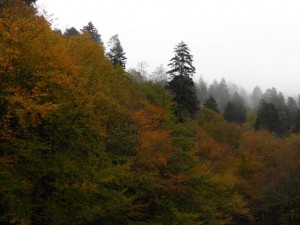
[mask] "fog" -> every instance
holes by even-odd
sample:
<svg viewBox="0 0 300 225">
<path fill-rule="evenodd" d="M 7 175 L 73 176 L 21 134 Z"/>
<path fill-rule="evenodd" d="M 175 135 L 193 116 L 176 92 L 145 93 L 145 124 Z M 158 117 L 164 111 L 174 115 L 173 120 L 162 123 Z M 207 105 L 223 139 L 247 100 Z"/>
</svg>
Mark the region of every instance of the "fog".
<svg viewBox="0 0 300 225">
<path fill-rule="evenodd" d="M 213 0 L 209 1 L 203 0 L 165 0 L 161 1 L 155 0 L 92 0 L 80 1 L 38 0 L 39 9 L 45 9 L 53 20 L 53 26 L 63 30 L 74 26 L 79 30 L 90 21 L 96 26 L 105 44 L 113 34 L 118 34 L 127 57 L 127 68 L 135 67 L 138 62 L 147 61 L 149 72 L 161 64 L 167 65 L 173 56 L 173 48 L 180 41 L 187 43 L 194 58 L 194 65 L 196 69 L 195 81 L 201 75 L 209 84 L 215 79 L 219 80 L 223 77 L 227 80 L 242 86 L 250 92 L 257 85 L 264 90 L 273 86 L 288 95 L 295 95 L 300 93 L 298 86 L 300 82 L 300 2 L 296 0 Z"/>
</svg>

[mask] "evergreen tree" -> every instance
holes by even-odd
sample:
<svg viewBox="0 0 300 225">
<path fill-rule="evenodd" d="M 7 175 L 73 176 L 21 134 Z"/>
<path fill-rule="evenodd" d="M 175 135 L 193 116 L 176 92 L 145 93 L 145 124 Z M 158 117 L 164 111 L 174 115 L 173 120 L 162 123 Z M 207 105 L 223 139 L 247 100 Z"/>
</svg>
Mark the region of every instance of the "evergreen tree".
<svg viewBox="0 0 300 225">
<path fill-rule="evenodd" d="M 109 42 L 110 50 L 107 54 L 107 57 L 111 60 L 113 65 L 116 66 L 118 65 L 123 67 L 124 69 L 125 67 L 127 58 L 125 56 L 125 52 L 124 52 L 117 34 L 111 37 Z"/>
<path fill-rule="evenodd" d="M 197 87 L 197 96 L 201 104 L 204 104 L 205 100 L 206 101 L 208 97 L 208 90 L 207 86 L 202 77 L 201 76 L 198 84 Z"/>
<path fill-rule="evenodd" d="M 216 80 L 210 85 L 209 90 L 209 95 L 213 96 L 218 104 L 220 111 L 223 112 L 227 104 L 230 99 L 229 89 L 226 81 L 223 77 L 221 81 L 219 84 Z"/>
<path fill-rule="evenodd" d="M 285 104 L 284 100 L 285 101 L 283 96 L 281 92 L 279 94 L 276 89 L 276 88 L 272 87 L 271 89 L 267 89 L 263 95 L 264 96 L 262 96 L 264 100 L 268 103 L 273 103 L 277 108 L 277 110 L 280 106 L 281 107 Z"/>
<path fill-rule="evenodd" d="M 227 104 L 230 99 L 229 89 L 226 81 L 223 77 L 220 83 L 217 90 L 217 94 L 218 98 L 216 99 L 221 110 L 221 111 L 225 111 L 224 110 Z"/>
<path fill-rule="evenodd" d="M 75 36 L 80 34 L 78 30 L 76 28 L 72 27 L 71 28 L 67 28 L 64 33 L 64 36 L 71 37 L 71 36 Z"/>
<path fill-rule="evenodd" d="M 218 105 L 214 98 L 211 96 L 210 97 L 204 104 L 204 107 L 212 110 L 219 113 L 220 111 L 218 109 Z"/>
<path fill-rule="evenodd" d="M 219 84 L 217 80 L 214 80 L 212 84 L 211 83 L 208 89 L 208 94 L 209 96 L 213 96 L 215 99 L 217 95 L 217 91 Z"/>
<path fill-rule="evenodd" d="M 226 106 L 224 112 L 223 116 L 226 121 L 232 122 L 236 122 L 236 108 L 235 104 L 229 101 Z"/>
<path fill-rule="evenodd" d="M 194 83 L 192 79 L 193 75 L 195 72 L 195 68 L 192 64 L 193 60 L 193 56 L 191 55 L 188 46 L 184 42 L 180 42 L 174 49 L 175 55 L 171 60 L 170 64 L 167 65 L 171 67 L 171 70 L 166 73 L 170 75 L 170 80 L 167 87 L 170 91 L 173 96 L 173 100 L 177 103 L 175 111 L 175 114 L 179 122 L 180 121 L 184 121 L 184 114 L 187 112 L 192 118 L 199 109 L 199 103 L 196 96 Z"/>
<path fill-rule="evenodd" d="M 262 92 L 260 88 L 261 87 L 256 86 L 253 90 L 252 92 L 251 99 L 252 104 L 251 105 L 253 109 L 254 107 L 254 109 L 258 107 L 260 102 L 262 98 L 263 93 Z"/>
<path fill-rule="evenodd" d="M 278 93 L 276 89 L 277 88 L 272 87 L 271 89 L 267 89 L 263 95 L 263 99 L 268 103 L 272 103 L 275 106 L 279 116 L 280 124 L 282 131 L 282 132 L 286 134 L 290 128 L 289 124 L 288 111 L 283 94 L 280 92 Z"/>
<path fill-rule="evenodd" d="M 247 112 L 246 107 L 243 99 L 236 91 L 233 96 L 231 101 L 226 105 L 223 116 L 224 116 L 224 119 L 230 122 L 240 123 L 239 124 L 246 122 L 246 116 Z"/>
<path fill-rule="evenodd" d="M 101 35 L 99 34 L 97 28 L 92 24 L 94 23 L 90 22 L 85 26 L 83 27 L 82 31 L 84 32 L 88 32 L 91 36 L 94 42 L 103 46 L 103 43 L 101 39 Z"/>
<path fill-rule="evenodd" d="M 288 119 L 290 127 L 293 127 L 295 124 L 295 119 L 297 114 L 298 108 L 297 104 L 294 98 L 292 97 L 288 97 L 287 105 Z"/>
<path fill-rule="evenodd" d="M 254 127 L 258 130 L 265 129 L 272 133 L 276 134 L 278 136 L 284 136 L 284 130 L 283 130 L 279 114 L 274 104 L 272 103 L 268 103 L 263 101 L 259 109 L 257 114 L 257 118 Z"/>
<path fill-rule="evenodd" d="M 295 117 L 295 121 L 294 130 L 292 130 L 296 133 L 300 133 L 300 109 L 298 109 Z"/>
<path fill-rule="evenodd" d="M 247 110 L 244 99 L 237 93 L 239 92 L 235 92 L 232 97 L 232 101 L 235 105 L 235 122 L 240 123 L 244 123 L 246 120 L 247 114 Z"/>
</svg>

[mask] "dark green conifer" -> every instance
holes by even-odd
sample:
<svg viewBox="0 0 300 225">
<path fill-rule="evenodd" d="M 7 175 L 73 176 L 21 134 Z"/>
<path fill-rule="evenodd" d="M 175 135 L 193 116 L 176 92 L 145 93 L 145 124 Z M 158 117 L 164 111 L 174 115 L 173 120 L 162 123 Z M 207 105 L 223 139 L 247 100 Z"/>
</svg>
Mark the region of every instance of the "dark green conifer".
<svg viewBox="0 0 300 225">
<path fill-rule="evenodd" d="M 88 32 L 91 36 L 95 43 L 96 42 L 98 44 L 102 45 L 103 47 L 103 43 L 101 39 L 101 35 L 99 34 L 97 28 L 92 24 L 94 23 L 90 22 L 85 26 L 83 27 L 82 31 L 84 32 Z"/>
<path fill-rule="evenodd" d="M 219 113 L 220 111 L 218 109 L 218 105 L 214 98 L 211 96 L 210 97 L 204 104 L 204 107 L 212 110 Z"/>
<path fill-rule="evenodd" d="M 296 114 L 295 119 L 294 132 L 296 133 L 300 133 L 300 109 L 298 109 Z"/>
<path fill-rule="evenodd" d="M 71 37 L 71 36 L 75 36 L 80 34 L 78 30 L 76 28 L 72 27 L 71 28 L 67 28 L 65 32 L 64 31 L 64 36 Z"/>
<path fill-rule="evenodd" d="M 258 130 L 264 129 L 279 136 L 284 136 L 284 131 L 281 122 L 279 114 L 274 104 L 272 103 L 268 103 L 263 101 L 258 111 L 257 116 L 257 118 L 254 127 Z"/>
<path fill-rule="evenodd" d="M 226 106 L 224 112 L 223 116 L 226 121 L 231 122 L 236 122 L 236 108 L 235 104 L 229 101 Z"/>
<path fill-rule="evenodd" d="M 245 122 L 246 121 L 247 111 L 244 101 L 244 99 L 237 93 L 239 92 L 235 92 L 232 97 L 232 99 L 230 103 L 229 101 L 225 108 L 224 115 L 225 120 L 241 124 Z"/>
<path fill-rule="evenodd" d="M 118 65 L 123 67 L 124 69 L 125 67 L 127 58 L 125 57 L 125 53 L 122 46 L 121 45 L 120 41 L 117 34 L 113 36 L 112 36 L 109 42 L 110 50 L 107 54 L 107 57 L 111 60 L 113 65 L 116 66 Z"/>
<path fill-rule="evenodd" d="M 174 49 L 175 55 L 171 60 L 170 64 L 167 65 L 171 67 L 171 70 L 166 73 L 170 75 L 170 80 L 168 83 L 167 87 L 170 91 L 173 96 L 173 100 L 177 103 L 175 111 L 175 114 L 179 122 L 180 121 L 184 121 L 184 114 L 188 113 L 192 118 L 199 109 L 199 103 L 196 96 L 194 83 L 192 77 L 195 72 L 195 68 L 192 64 L 193 60 L 193 56 L 190 54 L 190 50 L 184 42 L 180 42 Z"/>
</svg>

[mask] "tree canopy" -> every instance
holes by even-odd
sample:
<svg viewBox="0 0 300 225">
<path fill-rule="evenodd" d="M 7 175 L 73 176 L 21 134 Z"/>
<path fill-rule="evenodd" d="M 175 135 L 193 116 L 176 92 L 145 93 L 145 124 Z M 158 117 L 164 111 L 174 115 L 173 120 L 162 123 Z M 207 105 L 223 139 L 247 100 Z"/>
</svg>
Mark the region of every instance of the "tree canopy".
<svg viewBox="0 0 300 225">
<path fill-rule="evenodd" d="M 300 189 L 300 134 L 300 112 L 291 98 L 286 105 L 288 112 L 295 113 L 293 133 L 282 135 L 279 125 L 283 119 L 279 111 L 284 112 L 285 101 L 279 93 L 275 94 L 278 104 L 263 101 L 257 115 L 257 130 L 253 129 L 251 123 L 228 123 L 218 111 L 218 106 L 213 97 L 209 98 L 200 112 L 191 120 L 184 113 L 189 114 L 191 106 L 177 100 L 188 100 L 186 96 L 175 98 L 176 94 L 186 94 L 194 98 L 191 61 L 184 65 L 189 68 L 181 74 L 173 67 L 169 84 L 173 89 L 166 90 L 159 82 L 136 80 L 120 66 L 114 66 L 105 53 L 103 46 L 92 39 L 90 33 L 84 32 L 71 36 L 64 35 L 51 29 L 49 22 L 36 13 L 36 9 L 20 0 L 13 0 L 1 7 L 0 22 L 0 224 L 45 225 L 93 225 L 97 224 L 114 225 L 178 224 L 187 225 L 205 224 L 222 225 L 267 225 L 300 224 Z M 180 43 L 176 48 L 174 59 L 192 60 L 186 45 Z M 232 96 L 230 100 L 237 105 L 242 102 L 240 93 Z M 180 106 L 185 106 L 180 109 L 180 119 L 173 111 Z M 213 88 L 219 86 L 219 82 L 214 82 Z"/>
</svg>

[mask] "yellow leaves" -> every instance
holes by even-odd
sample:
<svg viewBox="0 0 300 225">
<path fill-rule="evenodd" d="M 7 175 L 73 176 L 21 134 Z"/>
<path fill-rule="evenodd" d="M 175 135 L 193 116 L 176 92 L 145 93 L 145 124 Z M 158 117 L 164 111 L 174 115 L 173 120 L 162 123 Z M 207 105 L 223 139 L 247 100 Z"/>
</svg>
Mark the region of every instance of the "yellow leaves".
<svg viewBox="0 0 300 225">
<path fill-rule="evenodd" d="M 0 60 L 0 64 L 1 94 L 3 94 L 9 103 L 6 119 L 8 120 L 12 117 L 16 116 L 20 126 L 26 128 L 39 125 L 39 123 L 58 108 L 58 98 L 64 96 L 64 91 L 68 91 L 71 81 L 70 77 L 76 73 L 76 68 L 68 54 L 66 44 L 63 39 L 53 32 L 44 18 L 37 16 L 32 8 L 23 6 L 25 5 L 20 1 L 14 1 L 2 10 L 2 16 L 0 19 L 0 34 L 0 49 L 1 53 Z M 5 126 L 8 129 L 3 132 L 10 133 L 9 128 Z"/>
</svg>

